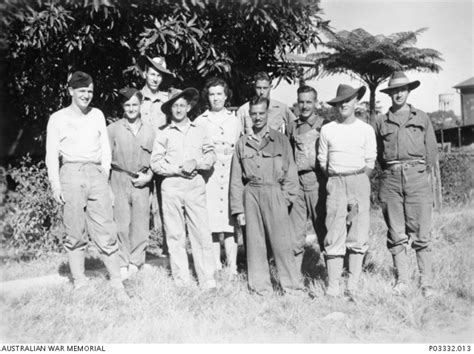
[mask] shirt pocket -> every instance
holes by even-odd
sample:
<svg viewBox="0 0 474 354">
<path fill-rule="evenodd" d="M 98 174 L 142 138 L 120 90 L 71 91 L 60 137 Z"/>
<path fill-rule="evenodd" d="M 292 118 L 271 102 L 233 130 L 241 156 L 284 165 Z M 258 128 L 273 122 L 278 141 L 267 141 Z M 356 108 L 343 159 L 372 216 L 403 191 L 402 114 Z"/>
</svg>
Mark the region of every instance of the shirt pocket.
<svg viewBox="0 0 474 354">
<path fill-rule="evenodd" d="M 249 178 L 256 175 L 256 170 L 259 163 L 257 160 L 257 153 L 254 151 L 244 151 L 244 152 L 241 157 L 241 161 L 243 170 L 247 178 Z"/>
<path fill-rule="evenodd" d="M 412 157 L 421 158 L 425 157 L 425 141 L 424 143 L 425 135 L 425 130 L 423 126 L 419 125 L 413 125 L 407 125 L 405 129 L 406 143 L 405 141 L 408 155 Z"/>
<path fill-rule="evenodd" d="M 286 169 L 284 165 L 283 154 L 283 153 L 282 149 L 276 148 L 272 151 L 262 151 L 262 157 L 264 158 L 265 162 L 264 161 L 265 166 L 270 166 L 272 161 L 273 165 L 273 169 L 275 172 L 276 177 L 278 180 L 286 173 Z"/>
</svg>

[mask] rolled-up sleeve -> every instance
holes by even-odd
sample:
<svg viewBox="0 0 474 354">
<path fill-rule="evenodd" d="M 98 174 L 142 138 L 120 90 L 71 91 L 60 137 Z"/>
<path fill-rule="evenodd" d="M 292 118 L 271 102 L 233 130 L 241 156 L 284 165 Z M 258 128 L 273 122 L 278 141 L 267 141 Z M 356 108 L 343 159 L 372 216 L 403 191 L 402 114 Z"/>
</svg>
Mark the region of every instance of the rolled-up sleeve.
<svg viewBox="0 0 474 354">
<path fill-rule="evenodd" d="M 196 169 L 201 170 L 210 170 L 215 163 L 216 161 L 216 155 L 214 149 L 214 145 L 213 141 L 210 137 L 207 132 L 206 132 L 204 136 L 202 150 L 202 157 L 197 160 Z"/>
</svg>

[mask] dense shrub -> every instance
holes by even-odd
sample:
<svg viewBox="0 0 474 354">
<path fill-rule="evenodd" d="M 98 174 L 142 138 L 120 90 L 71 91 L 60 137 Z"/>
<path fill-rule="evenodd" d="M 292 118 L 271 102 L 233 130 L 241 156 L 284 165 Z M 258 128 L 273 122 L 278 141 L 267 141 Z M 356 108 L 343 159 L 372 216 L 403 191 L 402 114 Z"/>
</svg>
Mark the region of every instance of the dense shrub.
<svg viewBox="0 0 474 354">
<path fill-rule="evenodd" d="M 16 185 L 15 189 L 6 194 L 5 202 L 0 208 L 0 230 L 1 234 L 0 242 L 3 248 L 9 251 L 14 251 L 22 256 L 37 257 L 49 251 L 58 251 L 61 246 L 62 231 L 61 224 L 61 208 L 54 200 L 51 192 L 44 163 L 40 162 L 34 165 L 31 160 L 27 155 L 18 167 L 11 168 L 6 172 Z"/>
<path fill-rule="evenodd" d="M 442 187 L 443 201 L 445 204 L 453 206 L 465 204 L 470 202 L 470 195 L 474 189 L 474 154 L 464 153 L 451 153 L 449 154 L 441 154 L 439 161 Z"/>
</svg>

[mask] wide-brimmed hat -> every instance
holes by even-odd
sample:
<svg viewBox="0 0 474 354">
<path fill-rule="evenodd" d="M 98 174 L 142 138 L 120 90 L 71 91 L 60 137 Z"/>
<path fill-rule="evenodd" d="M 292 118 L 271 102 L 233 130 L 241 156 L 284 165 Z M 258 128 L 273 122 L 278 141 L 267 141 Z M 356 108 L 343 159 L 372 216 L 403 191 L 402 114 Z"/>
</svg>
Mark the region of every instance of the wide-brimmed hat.
<svg viewBox="0 0 474 354">
<path fill-rule="evenodd" d="M 171 107 L 179 98 L 184 97 L 191 106 L 192 109 L 196 104 L 199 98 L 199 91 L 192 87 L 182 90 L 176 89 L 170 92 L 168 101 L 162 104 L 161 108 L 162 112 L 167 115 L 171 115 Z"/>
<path fill-rule="evenodd" d="M 357 100 L 360 100 L 364 95 L 366 91 L 366 87 L 362 86 L 356 89 L 348 85 L 342 84 L 340 84 L 337 89 L 336 97 L 333 99 L 329 101 L 327 101 L 327 103 L 333 106 L 337 105 L 338 103 L 343 101 L 355 95 L 357 95 Z"/>
<path fill-rule="evenodd" d="M 379 91 L 387 94 L 392 90 L 400 87 L 407 86 L 408 86 L 409 91 L 411 91 L 415 89 L 420 85 L 420 81 L 416 80 L 411 82 L 405 74 L 404 72 L 399 71 L 393 73 L 388 83 L 388 87 L 384 89 L 382 89 Z"/>
<path fill-rule="evenodd" d="M 138 63 L 139 68 L 144 72 L 145 72 L 147 66 L 152 67 L 161 73 L 166 75 L 175 76 L 172 72 L 167 69 L 165 58 L 161 57 L 155 57 L 151 58 L 148 56 L 145 56 L 141 57 Z"/>
</svg>

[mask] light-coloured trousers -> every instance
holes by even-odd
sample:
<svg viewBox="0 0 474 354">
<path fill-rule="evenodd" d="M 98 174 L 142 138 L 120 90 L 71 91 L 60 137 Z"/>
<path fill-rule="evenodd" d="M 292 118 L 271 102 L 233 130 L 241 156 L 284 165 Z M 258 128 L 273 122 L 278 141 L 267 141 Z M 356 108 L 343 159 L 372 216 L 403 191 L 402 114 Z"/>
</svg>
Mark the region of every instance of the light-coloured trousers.
<svg viewBox="0 0 474 354">
<path fill-rule="evenodd" d="M 191 180 L 180 177 L 169 177 L 164 179 L 162 183 L 162 196 L 163 222 L 169 251 L 171 268 L 173 277 L 178 285 L 186 285 L 190 280 L 188 258 L 186 248 L 186 229 L 188 232 L 194 265 L 200 285 L 205 288 L 214 287 L 215 283 L 213 276 L 215 269 L 215 264 L 212 246 L 212 238 L 209 226 L 206 202 L 206 192 L 205 183 L 201 175 L 198 175 Z"/>
<path fill-rule="evenodd" d="M 63 213 L 63 222 L 65 229 L 66 236 L 64 244 L 66 250 L 71 251 L 79 249 L 84 249 L 88 243 L 88 234 L 100 253 L 108 255 L 114 253 L 118 249 L 116 225 L 113 220 L 113 214 L 112 203 L 108 185 L 108 177 L 106 173 L 100 165 L 92 163 L 65 163 L 60 170 L 60 182 L 63 195 L 65 201 Z"/>
<path fill-rule="evenodd" d="M 364 254 L 368 248 L 370 220 L 370 181 L 368 176 L 364 173 L 355 175 L 329 177 L 326 188 L 327 190 L 327 199 L 326 203 L 327 211 L 326 222 L 327 234 L 324 243 L 326 256 L 345 256 L 346 249 L 354 253 Z"/>
</svg>

